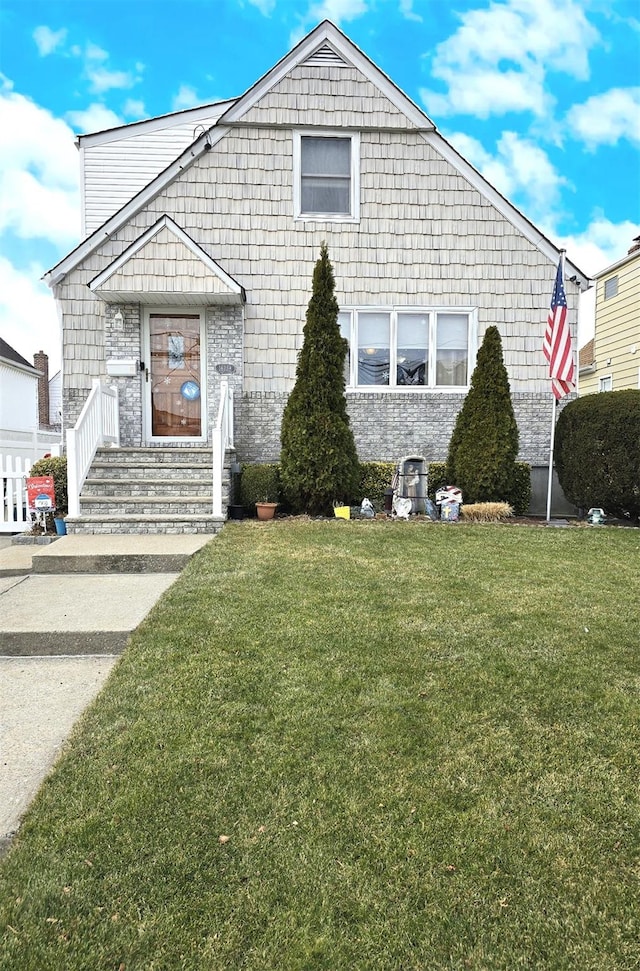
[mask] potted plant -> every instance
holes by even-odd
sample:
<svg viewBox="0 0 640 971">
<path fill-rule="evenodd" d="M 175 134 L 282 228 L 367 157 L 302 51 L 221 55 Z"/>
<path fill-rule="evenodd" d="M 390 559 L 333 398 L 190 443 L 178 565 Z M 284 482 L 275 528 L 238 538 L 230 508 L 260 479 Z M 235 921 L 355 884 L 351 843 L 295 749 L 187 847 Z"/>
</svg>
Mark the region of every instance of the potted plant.
<svg viewBox="0 0 640 971">
<path fill-rule="evenodd" d="M 254 507 L 259 520 L 272 519 L 281 500 L 279 476 L 279 465 L 275 463 L 254 464 L 246 463 L 242 466 L 242 471 L 239 494 L 243 506 L 249 514 Z"/>
<path fill-rule="evenodd" d="M 262 521 L 270 520 L 274 518 L 276 509 L 279 503 L 268 500 L 270 499 L 266 495 L 263 500 L 257 501 L 255 504 L 258 519 Z"/>
</svg>

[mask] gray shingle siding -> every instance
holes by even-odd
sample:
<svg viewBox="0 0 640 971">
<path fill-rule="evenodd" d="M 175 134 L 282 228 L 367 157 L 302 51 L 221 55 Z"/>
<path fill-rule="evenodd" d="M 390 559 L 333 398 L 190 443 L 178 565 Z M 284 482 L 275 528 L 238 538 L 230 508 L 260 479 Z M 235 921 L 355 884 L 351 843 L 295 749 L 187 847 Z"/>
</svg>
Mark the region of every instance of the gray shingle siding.
<svg viewBox="0 0 640 971">
<path fill-rule="evenodd" d="M 374 85 L 352 68 L 303 66 L 292 71 L 211 149 L 199 158 L 65 278 L 56 291 L 64 313 L 64 408 L 67 427 L 74 422 L 93 377 L 104 375 L 108 356 L 140 356 L 140 309 L 134 301 L 126 308 L 124 332 L 115 337 L 106 306 L 88 290 L 87 284 L 165 212 L 246 291 L 246 306 L 207 309 L 208 420 L 215 421 L 220 363 L 233 363 L 232 383 L 236 392 L 236 436 L 239 458 L 255 461 L 275 459 L 279 452 L 279 424 L 286 397 L 293 385 L 314 264 L 325 239 L 334 268 L 337 300 L 342 307 L 477 307 L 479 345 L 487 325 L 499 326 L 521 437 L 521 458 L 544 463 L 551 399 L 541 347 L 555 266 L 444 158 Z M 382 392 L 349 392 L 348 405 L 360 456 L 364 459 L 388 459 L 411 451 L 442 460 L 463 394 Z M 360 222 L 293 220 L 293 128 L 328 124 L 360 131 Z M 142 433 L 142 398 L 139 378 L 121 378 L 123 429 L 128 444 L 139 444 Z M 166 258 L 176 247 L 162 238 L 144 264 L 146 277 L 137 280 L 124 268 L 112 285 L 122 285 L 127 278 L 155 293 L 162 290 Z M 576 331 L 577 287 L 567 282 L 570 327 Z M 186 261 L 183 275 L 184 287 L 204 274 Z"/>
</svg>

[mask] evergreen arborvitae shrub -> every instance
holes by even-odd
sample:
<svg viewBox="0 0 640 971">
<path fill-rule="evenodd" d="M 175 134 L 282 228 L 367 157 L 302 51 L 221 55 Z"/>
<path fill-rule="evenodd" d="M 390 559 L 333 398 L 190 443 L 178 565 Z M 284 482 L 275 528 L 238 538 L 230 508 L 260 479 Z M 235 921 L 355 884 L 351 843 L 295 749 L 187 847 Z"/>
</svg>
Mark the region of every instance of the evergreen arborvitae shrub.
<svg viewBox="0 0 640 971">
<path fill-rule="evenodd" d="M 285 407 L 281 430 L 280 474 L 282 489 L 294 512 L 305 512 L 313 515 L 330 513 L 334 501 L 350 503 L 357 496 L 359 481 L 359 466 L 355 444 L 346 408 L 344 366 L 348 343 L 340 334 L 338 319 L 339 308 L 334 295 L 335 281 L 326 246 L 324 242 L 314 270 L 312 295 L 307 309 L 303 343 L 298 360 L 295 385 Z"/>
<path fill-rule="evenodd" d="M 519 438 L 518 429 L 512 406 L 508 376 L 503 360 L 501 339 L 497 327 L 489 325 L 479 351 L 469 390 L 455 424 L 449 447 L 446 468 L 447 483 L 461 488 L 464 502 L 511 501 L 517 479 L 516 466 Z"/>
<path fill-rule="evenodd" d="M 621 390 L 588 395 L 568 403 L 558 418 L 555 435 L 554 458 L 560 484 L 568 500 L 580 508 L 601 507 L 610 515 L 635 520 L 640 517 L 640 390 Z"/>
</svg>

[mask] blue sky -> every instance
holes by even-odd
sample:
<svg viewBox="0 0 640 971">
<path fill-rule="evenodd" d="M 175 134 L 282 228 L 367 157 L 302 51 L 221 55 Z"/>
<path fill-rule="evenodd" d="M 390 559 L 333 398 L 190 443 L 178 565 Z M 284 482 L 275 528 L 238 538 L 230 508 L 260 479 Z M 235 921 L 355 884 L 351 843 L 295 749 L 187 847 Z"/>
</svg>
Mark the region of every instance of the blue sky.
<svg viewBox="0 0 640 971">
<path fill-rule="evenodd" d="M 60 360 L 59 331 L 53 298 L 39 278 L 79 241 L 78 155 L 74 143 L 76 135 L 242 94 L 320 20 L 331 19 L 433 120 L 442 134 L 583 270 L 591 275 L 623 256 L 640 229 L 640 0 L 45 0 L 0 0 L 0 335 L 28 359 L 42 347 L 56 368 Z M 587 314 L 579 340 L 590 337 Z"/>
</svg>

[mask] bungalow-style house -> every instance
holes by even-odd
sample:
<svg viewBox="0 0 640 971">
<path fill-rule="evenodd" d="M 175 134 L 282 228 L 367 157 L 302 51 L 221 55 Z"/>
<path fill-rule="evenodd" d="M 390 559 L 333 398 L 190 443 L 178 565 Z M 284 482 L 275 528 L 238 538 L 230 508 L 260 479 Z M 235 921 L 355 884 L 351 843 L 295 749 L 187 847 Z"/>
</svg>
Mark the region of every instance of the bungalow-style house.
<svg viewBox="0 0 640 971">
<path fill-rule="evenodd" d="M 520 457 L 534 466 L 547 466 L 552 399 L 542 341 L 560 251 L 442 138 L 432 121 L 333 24 L 325 20 L 239 98 L 79 138 L 86 239 L 45 276 L 59 305 L 63 331 L 63 416 L 69 430 L 81 419 L 69 442 L 70 470 L 70 530 L 214 530 L 226 512 L 219 495 L 221 450 L 238 461 L 265 462 L 279 459 L 281 415 L 293 385 L 315 261 L 325 240 L 334 269 L 341 330 L 349 342 L 346 400 L 361 460 L 395 460 L 408 453 L 443 461 L 486 327 L 494 323 L 500 330 L 520 434 Z M 584 274 L 567 260 L 565 275 L 570 327 L 575 334 L 578 293 L 589 284 Z M 85 429 L 97 407 L 98 444 L 119 443 L 120 449 L 98 452 L 82 485 L 89 463 L 77 457 L 85 448 Z M 159 468 L 178 466 L 173 499 L 164 494 Z M 107 482 L 107 472 L 120 476 L 119 489 Z"/>
<path fill-rule="evenodd" d="M 594 337 L 580 350 L 579 363 L 579 396 L 598 392 L 640 388 L 640 235 L 634 241 L 626 256 L 595 275 L 594 279 L 596 288 Z"/>
</svg>

